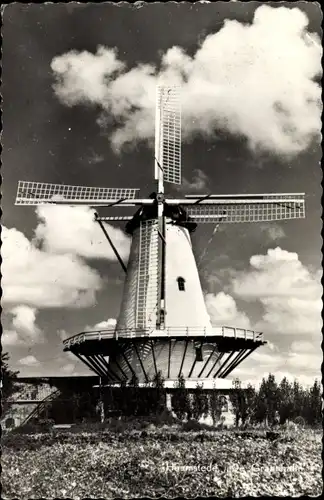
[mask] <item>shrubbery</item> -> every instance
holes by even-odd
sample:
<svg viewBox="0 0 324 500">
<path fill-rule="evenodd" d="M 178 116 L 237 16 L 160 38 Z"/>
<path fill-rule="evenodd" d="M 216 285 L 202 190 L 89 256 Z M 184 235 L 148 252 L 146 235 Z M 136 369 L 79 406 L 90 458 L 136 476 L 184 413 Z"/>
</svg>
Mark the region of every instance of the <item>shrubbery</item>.
<svg viewBox="0 0 324 500">
<path fill-rule="evenodd" d="M 237 378 L 233 383 L 233 390 L 230 394 L 230 398 L 233 406 L 237 425 L 240 421 L 242 425 L 249 423 L 256 424 L 264 422 L 270 426 L 278 424 L 283 424 L 288 420 L 297 420 L 297 423 L 312 426 L 316 426 L 320 425 L 322 421 L 321 402 L 321 392 L 319 382 L 315 380 L 314 385 L 309 389 L 305 389 L 296 381 L 290 383 L 285 377 L 278 385 L 273 374 L 269 374 L 267 379 L 263 379 L 258 390 L 255 390 L 250 384 L 246 389 L 242 389 L 240 381 Z"/>
<path fill-rule="evenodd" d="M 8 435 L 2 442 L 2 476 L 3 498 L 56 498 L 68 497 L 76 500 L 87 497 L 108 498 L 153 497 L 232 496 L 318 496 L 322 488 L 321 434 L 317 431 L 302 429 L 289 434 L 289 429 L 279 438 L 267 439 L 266 431 L 255 433 L 239 431 L 218 432 L 210 430 L 194 430 L 185 433 L 181 427 L 159 428 L 151 424 L 145 429 L 135 429 L 119 433 L 106 429 L 95 432 L 68 432 L 31 435 Z M 190 466 L 192 470 L 182 470 L 183 466 Z"/>
<path fill-rule="evenodd" d="M 306 426 L 305 425 L 305 420 L 302 416 L 298 416 L 294 419 L 294 423 L 299 426 L 302 427 Z"/>
<path fill-rule="evenodd" d="M 162 412 L 166 405 L 166 391 L 164 387 L 164 380 L 160 371 L 154 376 L 152 380 L 147 380 L 146 387 L 139 387 L 139 383 L 137 377 L 133 376 L 129 383 L 123 383 L 120 389 L 105 387 L 99 390 L 99 399 L 103 401 L 106 415 L 123 415 L 131 417 L 134 416 L 151 416 L 158 415 Z"/>
<path fill-rule="evenodd" d="M 1 390 L 1 407 L 2 413 L 6 412 L 8 408 L 8 403 L 11 396 L 16 392 L 17 388 L 17 376 L 19 373 L 18 371 L 14 372 L 9 367 L 8 360 L 9 362 L 9 357 L 8 353 L 1 352 L 1 379 L 2 383 Z"/>
</svg>

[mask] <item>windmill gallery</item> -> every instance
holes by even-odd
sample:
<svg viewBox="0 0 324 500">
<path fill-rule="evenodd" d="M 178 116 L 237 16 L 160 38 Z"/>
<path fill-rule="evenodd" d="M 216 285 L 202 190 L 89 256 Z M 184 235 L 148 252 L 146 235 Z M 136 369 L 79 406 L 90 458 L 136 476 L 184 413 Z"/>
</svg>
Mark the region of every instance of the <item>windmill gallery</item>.
<svg viewBox="0 0 324 500">
<path fill-rule="evenodd" d="M 262 333 L 230 326 L 213 326 L 207 312 L 190 236 L 199 224 L 247 223 L 305 218 L 304 193 L 214 195 L 210 194 L 186 195 L 182 198 L 170 198 L 165 193 L 165 183 L 181 185 L 181 94 L 179 86 L 161 86 L 157 89 L 155 129 L 155 191 L 146 198 L 139 198 L 139 190 L 132 188 L 115 188 L 70 186 L 27 181 L 19 181 L 16 204 L 29 206 L 51 204 L 75 206 L 85 205 L 95 209 L 94 223 L 99 224 L 125 273 L 125 282 L 120 312 L 116 326 L 107 330 L 83 332 L 64 340 L 64 351 L 70 351 L 89 367 L 100 380 L 99 387 L 122 388 L 136 378 L 139 387 L 148 387 L 154 377 L 161 375 L 168 395 L 172 393 L 179 375 L 183 376 L 186 389 L 193 392 L 198 382 L 205 391 L 228 389 L 229 385 L 226 377 L 257 348 L 265 344 Z M 126 231 L 133 238 L 127 266 L 123 261 L 109 235 L 105 222 L 126 221 Z M 133 207 L 136 214 L 116 216 L 110 213 L 116 208 Z M 100 212 L 109 210 L 109 215 Z M 167 396 L 167 405 L 172 404 Z"/>
</svg>

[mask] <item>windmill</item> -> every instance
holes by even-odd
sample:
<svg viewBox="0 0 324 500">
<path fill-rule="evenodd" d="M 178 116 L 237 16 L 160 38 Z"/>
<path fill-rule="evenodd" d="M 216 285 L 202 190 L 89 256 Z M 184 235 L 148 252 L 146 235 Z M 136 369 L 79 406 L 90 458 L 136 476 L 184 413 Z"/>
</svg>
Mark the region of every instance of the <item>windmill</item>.
<svg viewBox="0 0 324 500">
<path fill-rule="evenodd" d="M 156 191 L 146 198 L 139 198 L 139 190 L 135 189 L 71 186 L 25 181 L 19 181 L 16 205 L 64 204 L 73 206 L 86 205 L 98 210 L 104 207 L 134 207 L 138 209 L 133 216 L 102 216 L 96 210 L 95 219 L 102 229 L 126 275 L 120 313 L 116 326 L 108 330 L 82 332 L 64 341 L 64 350 L 72 352 L 108 384 L 115 385 L 130 381 L 135 375 L 140 384 L 148 382 L 160 371 L 167 383 L 171 384 L 182 373 L 189 387 L 194 387 L 198 380 L 207 388 L 212 383 L 226 377 L 257 348 L 265 343 L 262 333 L 231 326 L 213 327 L 206 309 L 204 298 L 190 237 L 198 224 L 246 223 L 301 218 L 305 217 L 304 193 L 212 195 L 189 195 L 179 198 L 165 197 L 164 183 L 181 184 L 181 127 L 180 88 L 175 86 L 157 88 L 155 139 L 155 175 Z M 107 231 L 105 222 L 126 221 L 126 233 L 133 237 L 127 267 L 122 260 Z"/>
</svg>

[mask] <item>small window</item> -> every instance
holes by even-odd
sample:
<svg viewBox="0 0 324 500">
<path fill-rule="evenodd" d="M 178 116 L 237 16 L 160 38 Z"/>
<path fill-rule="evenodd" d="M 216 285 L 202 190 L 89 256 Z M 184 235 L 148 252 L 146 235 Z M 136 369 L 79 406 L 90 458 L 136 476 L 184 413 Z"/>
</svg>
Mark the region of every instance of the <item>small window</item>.
<svg viewBox="0 0 324 500">
<path fill-rule="evenodd" d="M 185 279 L 182 277 L 178 277 L 177 279 L 178 285 L 179 292 L 180 291 L 185 291 Z"/>
</svg>

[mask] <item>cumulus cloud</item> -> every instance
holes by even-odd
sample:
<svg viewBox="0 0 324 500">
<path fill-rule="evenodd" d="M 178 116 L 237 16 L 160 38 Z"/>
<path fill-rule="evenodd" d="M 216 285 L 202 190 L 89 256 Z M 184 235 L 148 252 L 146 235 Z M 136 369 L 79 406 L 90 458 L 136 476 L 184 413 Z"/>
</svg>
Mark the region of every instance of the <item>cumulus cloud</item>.
<svg viewBox="0 0 324 500">
<path fill-rule="evenodd" d="M 270 373 L 274 374 L 276 382 L 280 383 L 285 376 L 289 382 L 292 383 L 296 380 L 305 388 L 309 388 L 313 386 L 315 379 L 320 379 L 321 375 L 318 371 L 315 371 L 311 374 L 304 374 L 299 372 L 294 374 L 294 373 L 287 371 L 284 366 L 282 370 L 278 371 L 274 371 L 272 368 L 266 369 L 263 372 L 261 367 L 255 369 L 254 371 L 246 369 L 240 366 L 234 371 L 235 375 L 231 374 L 229 378 L 232 380 L 238 377 L 243 383 L 245 387 L 249 384 L 256 388 L 260 386 L 263 378 L 267 379 L 269 374 Z"/>
<path fill-rule="evenodd" d="M 73 105 L 83 101 L 94 103 L 100 103 L 104 101 L 107 96 L 107 84 L 113 77 L 116 72 L 121 72 L 124 68 L 124 64 L 120 61 L 118 61 L 115 49 L 107 49 L 99 45 L 96 56 L 86 51 L 79 52 L 73 50 L 68 53 L 70 57 L 64 57 L 58 56 L 53 59 L 51 66 L 56 75 L 61 75 L 63 85 L 58 86 L 60 96 L 68 105 Z M 92 85 L 89 86 L 90 81 Z"/>
<path fill-rule="evenodd" d="M 307 268 L 300 260 L 297 253 L 287 251 L 278 247 L 273 249 L 269 249 L 265 255 L 253 255 L 250 260 L 250 268 L 242 272 L 233 272 L 229 274 L 229 295 L 222 292 L 216 295 L 210 293 L 206 295 L 206 305 L 213 324 L 250 328 L 257 331 L 263 331 L 265 339 L 268 343 L 251 354 L 248 359 L 231 374 L 231 378 L 239 377 L 245 383 L 257 384 L 271 372 L 275 374 L 278 382 L 285 376 L 290 380 L 298 379 L 303 385 L 312 385 L 315 378 L 320 378 L 323 356 L 321 347 L 322 333 L 322 299 L 321 272 Z M 249 302 L 249 310 L 254 311 L 254 321 L 250 320 L 244 311 L 244 301 Z M 241 312 L 236 303 L 236 299 L 240 300 Z"/>
<path fill-rule="evenodd" d="M 301 263 L 296 253 L 286 251 L 278 247 L 274 249 L 269 249 L 266 255 L 256 255 L 250 258 L 251 269 L 245 272 L 238 273 L 232 281 L 231 287 L 234 295 L 248 301 L 259 300 L 263 306 L 264 312 L 262 320 L 257 324 L 257 328 L 269 332 L 300 335 L 305 334 L 319 336 L 322 328 L 321 312 L 322 308 L 321 272 L 313 272 Z"/>
<path fill-rule="evenodd" d="M 36 322 L 37 309 L 23 305 L 19 305 L 9 310 L 9 314 L 11 315 L 11 324 L 9 329 L 5 329 L 1 337 L 2 344 L 6 346 L 24 346 L 44 342 L 44 337 L 43 333 L 37 325 Z"/>
<path fill-rule="evenodd" d="M 32 338 L 38 337 L 40 335 L 40 331 L 36 324 L 36 309 L 26 306 L 21 305 L 15 307 L 10 311 L 13 316 L 12 323 L 13 327 L 19 331 L 24 332 Z"/>
<path fill-rule="evenodd" d="M 31 367 L 35 367 L 39 365 L 40 363 L 33 355 L 29 355 L 19 360 L 19 364 L 22 365 Z"/>
<path fill-rule="evenodd" d="M 268 250 L 266 255 L 255 255 L 250 258 L 251 269 L 246 272 L 238 273 L 237 277 L 233 279 L 233 289 L 236 294 L 246 299 L 265 298 L 272 296 L 318 299 L 320 295 L 320 283 L 318 274 L 312 274 L 300 261 L 297 253 L 287 251 L 277 247 L 278 248 Z"/>
<path fill-rule="evenodd" d="M 58 373 L 63 375 L 78 376 L 90 375 L 94 375 L 94 372 L 88 368 L 86 364 L 79 359 L 70 351 L 65 351 L 60 355 L 53 357 L 53 360 L 49 361 L 42 369 L 42 371 L 46 370 L 49 374 L 56 374 Z M 77 332 L 70 332 L 63 330 L 57 330 L 57 334 L 61 341 L 63 341 L 68 338 L 74 335 Z M 60 343 L 58 347 L 60 353 L 61 353 L 62 347 Z M 80 330 L 85 331 L 89 329 L 86 327 Z"/>
<path fill-rule="evenodd" d="M 312 342 L 305 340 L 297 340 L 292 342 L 291 347 L 292 352 L 301 353 L 312 353 L 315 351 L 319 352 L 317 351 L 320 349 L 320 345 L 315 343 L 314 341 Z"/>
<path fill-rule="evenodd" d="M 35 238 L 30 242 L 23 233 L 14 228 L 3 228 L 2 266 L 3 280 L 3 304 L 28 306 L 32 308 L 53 307 L 87 307 L 94 304 L 96 292 L 102 287 L 102 281 L 97 271 L 85 263 L 84 258 L 116 260 L 116 257 L 101 231 L 99 226 L 95 223 L 93 211 L 87 207 L 49 206 L 39 206 L 36 210 L 39 222 L 35 230 Z M 127 259 L 129 252 L 130 240 L 122 231 L 106 224 L 107 230 L 123 258 Z M 32 309 L 19 309 L 18 312 L 25 315 L 23 320 L 16 319 L 19 323 L 32 324 Z"/>
<path fill-rule="evenodd" d="M 104 157 L 103 155 L 99 154 L 92 150 L 91 154 L 90 155 L 87 159 L 87 162 L 94 165 L 98 164 L 103 162 L 105 158 Z"/>
<path fill-rule="evenodd" d="M 55 372 L 55 369 L 58 373 L 62 373 L 64 375 L 87 375 L 91 374 L 94 375 L 94 373 L 71 352 L 67 350 L 63 355 L 58 357 L 51 365 L 49 369 Z M 81 329 L 83 331 L 114 330 L 117 322 L 115 318 L 109 318 L 92 325 L 87 325 Z M 57 330 L 57 334 L 59 338 L 63 341 L 68 338 L 74 334 L 68 332 L 64 330 Z"/>
<path fill-rule="evenodd" d="M 200 192 L 200 193 L 204 190 L 205 190 L 208 184 L 208 177 L 203 171 L 199 169 L 195 169 L 194 174 L 191 181 L 183 177 L 181 185 L 175 187 L 179 191 L 188 192 L 189 191 L 196 192 Z"/>
<path fill-rule="evenodd" d="M 80 360 L 70 351 L 66 351 L 51 364 L 51 369 L 54 374 L 56 369 L 58 373 L 73 375 L 74 376 L 94 375 L 94 372 L 84 363 Z M 72 336 L 67 332 L 65 338 Z M 83 329 L 86 330 L 86 328 Z"/>
<path fill-rule="evenodd" d="M 73 363 L 67 363 L 61 367 L 60 372 L 67 375 L 71 375 L 75 370 L 75 364 Z"/>
<path fill-rule="evenodd" d="M 57 329 L 57 334 L 60 339 L 60 340 L 64 341 L 65 340 L 70 336 L 67 331 L 63 329 L 59 329 L 58 331 Z"/>
<path fill-rule="evenodd" d="M 213 326 L 225 326 L 248 329 L 252 327 L 249 318 L 245 313 L 238 310 L 235 300 L 229 295 L 221 292 L 216 295 L 210 293 L 206 294 L 205 299 L 206 306 L 212 322 Z"/>
<path fill-rule="evenodd" d="M 116 326 L 117 322 L 118 321 L 114 318 L 109 318 L 106 320 L 102 320 L 104 321 L 99 322 L 92 326 L 87 325 L 84 329 L 86 331 L 106 330 L 114 330 Z"/>
<path fill-rule="evenodd" d="M 284 155 L 296 154 L 306 148 L 314 137 L 318 137 L 321 129 L 321 88 L 315 81 L 321 73 L 321 45 L 316 33 L 307 33 L 308 17 L 298 8 L 289 9 L 284 7 L 274 8 L 267 5 L 262 5 L 256 9 L 252 24 L 243 24 L 233 20 L 225 20 L 223 27 L 216 33 L 208 34 L 197 51 L 191 58 L 182 48 L 174 46 L 163 55 L 159 67 L 141 64 L 128 70 L 119 58 L 115 49 L 99 46 L 95 55 L 85 51 L 79 52 L 74 50 L 54 58 L 51 65 L 56 80 L 55 91 L 59 99 L 68 106 L 83 104 L 99 107 L 102 112 L 97 121 L 103 125 L 114 125 L 110 140 L 115 151 L 119 151 L 125 144 L 145 140 L 152 143 L 154 129 L 155 90 L 157 83 L 178 84 L 182 86 L 182 104 L 183 140 L 189 140 L 198 134 L 211 137 L 220 130 L 245 137 L 250 148 L 264 150 Z"/>
<path fill-rule="evenodd" d="M 262 232 L 264 236 L 266 236 L 268 240 L 273 241 L 277 241 L 285 237 L 285 233 L 282 227 L 276 224 L 267 223 L 261 224 L 263 223 L 259 224 L 258 229 Z"/>
<path fill-rule="evenodd" d="M 34 243 L 29 241 L 23 233 L 13 228 L 2 227 L 2 256 L 3 260 L 2 267 L 2 285 L 3 291 L 2 304 L 8 306 L 23 305 L 37 308 L 48 307 L 86 307 L 95 303 L 95 294 L 101 287 L 101 280 L 99 274 L 88 266 L 77 256 L 70 253 L 62 254 L 57 254 L 41 250 Z"/>
<path fill-rule="evenodd" d="M 300 353 L 290 352 L 287 358 L 286 362 L 286 366 L 291 369 L 298 373 L 308 371 L 312 371 L 316 370 L 319 376 L 321 369 L 321 364 L 323 360 L 322 352 L 318 351 L 313 353 L 306 352 Z"/>
<path fill-rule="evenodd" d="M 3 347 L 10 347 L 14 346 L 25 345 L 25 343 L 15 330 L 4 330 L 1 336 L 1 343 Z"/>
<path fill-rule="evenodd" d="M 106 320 L 100 322 L 95 325 L 94 324 L 94 329 L 110 329 L 108 328 L 114 329 L 117 323 L 117 320 L 114 318 L 108 318 L 110 319 Z"/>
<path fill-rule="evenodd" d="M 319 335 L 322 328 L 322 322 L 321 313 L 322 305 L 320 300 L 312 302 L 308 300 L 288 299 L 283 300 L 279 298 L 273 298 L 263 299 L 262 301 L 266 311 L 262 320 L 258 324 L 258 328 L 265 331 L 296 335 L 308 334 L 311 335 Z"/>
<path fill-rule="evenodd" d="M 282 349 L 281 352 L 273 352 L 269 345 L 266 345 L 251 354 L 246 362 L 241 365 L 231 374 L 231 378 L 238 377 L 246 383 L 250 383 L 255 386 L 259 384 L 263 377 L 267 378 L 268 374 L 272 372 L 275 376 L 278 383 L 285 377 L 291 382 L 296 379 L 305 386 L 314 384 L 315 378 L 321 378 L 321 370 L 322 354 L 320 350 L 309 352 L 294 352 L 292 348 L 285 352 Z"/>
<path fill-rule="evenodd" d="M 64 254 L 69 253 L 88 258 L 99 258 L 103 259 L 116 260 L 116 257 L 112 249 L 102 232 L 99 226 L 94 220 L 94 211 L 88 207 L 53 206 L 49 205 L 37 206 L 37 214 L 40 221 L 35 231 L 36 242 L 41 242 L 44 250 L 58 254 Z M 129 254 L 130 240 L 123 231 L 110 225 L 105 224 L 107 231 L 123 259 L 127 259 Z"/>
</svg>

